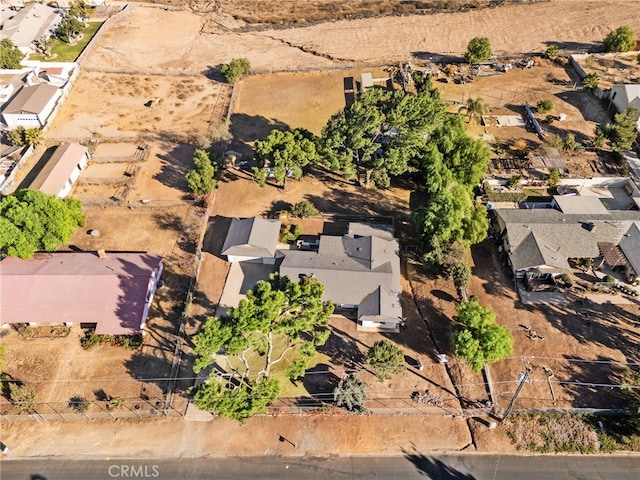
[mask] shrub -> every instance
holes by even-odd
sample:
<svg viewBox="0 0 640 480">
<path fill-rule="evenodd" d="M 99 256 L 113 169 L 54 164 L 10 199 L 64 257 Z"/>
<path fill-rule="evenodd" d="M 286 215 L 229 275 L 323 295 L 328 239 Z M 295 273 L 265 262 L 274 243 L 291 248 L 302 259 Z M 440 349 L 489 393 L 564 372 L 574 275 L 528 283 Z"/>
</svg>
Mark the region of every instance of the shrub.
<svg viewBox="0 0 640 480">
<path fill-rule="evenodd" d="M 560 178 L 560 173 L 558 169 L 552 169 L 549 176 L 547 180 L 549 184 L 551 187 L 555 187 L 559 184 Z"/>
<path fill-rule="evenodd" d="M 36 401 L 36 393 L 34 389 L 25 385 L 20 385 L 14 382 L 9 384 L 10 398 L 13 405 L 18 409 L 20 413 L 28 413 L 35 410 L 37 402 Z"/>
<path fill-rule="evenodd" d="M 568 133 L 563 146 L 564 150 L 571 151 L 577 151 L 582 149 L 583 147 L 581 143 L 576 140 L 575 135 L 574 133 Z"/>
<path fill-rule="evenodd" d="M 551 133 L 551 134 L 546 135 L 544 139 L 545 143 L 551 147 L 559 149 L 563 147 L 564 143 L 562 139 L 559 135 Z"/>
<path fill-rule="evenodd" d="M 318 215 L 321 213 L 319 211 L 312 202 L 307 200 L 302 201 L 298 202 L 293 206 L 289 212 L 291 216 L 302 218 L 306 218 Z"/>
<path fill-rule="evenodd" d="M 607 275 L 604 277 L 604 281 L 607 283 L 615 283 L 615 279 L 614 277 L 610 275 Z"/>
<path fill-rule="evenodd" d="M 251 69 L 250 63 L 247 58 L 237 58 L 231 60 L 230 64 L 223 64 L 221 67 L 221 73 L 227 83 L 233 83 L 237 80 L 244 75 L 249 73 Z"/>
<path fill-rule="evenodd" d="M 561 278 L 564 283 L 569 286 L 571 286 L 573 285 L 573 281 L 571 275 L 567 273 L 565 273 L 561 275 Z"/>
<path fill-rule="evenodd" d="M 545 56 L 545 57 L 551 60 L 555 60 L 558 57 L 559 53 L 559 47 L 555 45 L 551 45 L 546 49 Z"/>
<path fill-rule="evenodd" d="M 464 56 L 465 60 L 469 63 L 478 63 L 488 59 L 492 55 L 492 51 L 489 39 L 485 37 L 474 37 L 468 44 L 467 51 Z"/>
<path fill-rule="evenodd" d="M 79 396 L 75 396 L 70 399 L 68 403 L 69 407 L 76 411 L 76 412 L 83 413 L 87 411 L 90 405 L 87 399 L 83 397 Z"/>
<path fill-rule="evenodd" d="M 553 108 L 553 103 L 550 99 L 545 99 L 538 102 L 536 107 L 538 112 L 542 114 L 546 113 L 552 110 Z"/>
<path fill-rule="evenodd" d="M 280 243 L 286 243 L 291 244 L 296 241 L 302 232 L 302 228 L 298 225 L 288 225 L 282 224 L 280 230 L 280 235 L 279 237 Z"/>
<path fill-rule="evenodd" d="M 518 186 L 522 178 L 522 176 L 520 175 L 514 175 L 510 177 L 508 182 L 508 186 L 512 188 Z"/>
<path fill-rule="evenodd" d="M 365 391 L 367 384 L 359 380 L 356 376 L 352 374 L 345 378 L 341 379 L 337 387 L 335 388 L 333 393 L 335 402 L 338 407 L 344 406 L 349 411 L 360 413 L 364 413 L 367 411 L 365 404 L 368 399 Z"/>
<path fill-rule="evenodd" d="M 366 357 L 366 363 L 372 367 L 374 373 L 380 382 L 390 377 L 391 374 L 397 373 L 403 369 L 404 356 L 404 352 L 397 347 L 394 343 L 388 340 L 379 340 L 369 350 Z"/>
<path fill-rule="evenodd" d="M 141 334 L 129 335 L 119 335 L 117 336 L 105 334 L 97 334 L 93 331 L 89 331 L 80 341 L 81 345 L 83 349 L 88 350 L 98 345 L 110 345 L 132 350 L 137 350 L 143 345 L 143 338 Z"/>
<path fill-rule="evenodd" d="M 636 44 L 635 34 L 629 26 L 624 25 L 609 33 L 603 42 L 607 51 L 614 52 L 622 52 L 631 51 L 635 48 Z"/>
<path fill-rule="evenodd" d="M 112 397 L 108 400 L 107 405 L 107 409 L 111 411 L 115 410 L 121 407 L 124 403 L 124 401 L 120 398 L 116 397 Z"/>
</svg>

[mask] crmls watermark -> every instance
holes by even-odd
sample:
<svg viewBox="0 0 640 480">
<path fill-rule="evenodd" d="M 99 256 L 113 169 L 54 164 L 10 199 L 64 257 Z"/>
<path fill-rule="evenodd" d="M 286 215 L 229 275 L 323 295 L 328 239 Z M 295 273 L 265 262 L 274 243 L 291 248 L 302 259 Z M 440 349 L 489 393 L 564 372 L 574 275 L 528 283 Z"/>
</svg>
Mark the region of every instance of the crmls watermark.
<svg viewBox="0 0 640 480">
<path fill-rule="evenodd" d="M 158 465 L 139 465 L 115 464 L 109 466 L 108 471 L 109 476 L 113 478 L 157 478 L 160 474 Z"/>
</svg>

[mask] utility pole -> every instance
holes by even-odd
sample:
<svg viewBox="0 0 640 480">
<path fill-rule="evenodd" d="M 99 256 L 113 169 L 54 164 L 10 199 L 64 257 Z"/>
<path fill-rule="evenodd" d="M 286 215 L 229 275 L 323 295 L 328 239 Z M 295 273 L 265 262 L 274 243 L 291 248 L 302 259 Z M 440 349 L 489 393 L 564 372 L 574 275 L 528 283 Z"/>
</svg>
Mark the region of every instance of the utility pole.
<svg viewBox="0 0 640 480">
<path fill-rule="evenodd" d="M 520 382 L 514 393 L 514 394 L 505 412 L 504 416 L 500 422 L 504 422 L 512 410 L 516 400 L 524 385 L 529 377 L 530 368 L 526 368 L 524 374 L 521 373 L 521 377 Z"/>
</svg>

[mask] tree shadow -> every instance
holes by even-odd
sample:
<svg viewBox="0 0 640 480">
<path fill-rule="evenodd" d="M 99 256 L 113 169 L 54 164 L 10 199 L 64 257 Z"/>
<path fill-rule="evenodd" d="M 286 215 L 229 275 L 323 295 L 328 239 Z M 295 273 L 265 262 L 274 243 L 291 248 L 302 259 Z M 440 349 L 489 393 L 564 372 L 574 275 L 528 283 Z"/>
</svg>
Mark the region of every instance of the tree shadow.
<svg viewBox="0 0 640 480">
<path fill-rule="evenodd" d="M 583 89 L 578 89 L 576 90 L 564 91 L 554 95 L 562 101 L 574 106 L 580 113 L 584 121 L 593 122 L 600 124 L 610 122 L 610 116 L 597 98 L 590 91 Z M 577 135 L 581 132 L 575 131 L 576 135 Z M 561 126 L 562 124 L 557 125 Z"/>
<path fill-rule="evenodd" d="M 487 294 L 497 296 L 507 296 L 513 294 L 513 282 L 503 262 L 498 253 L 496 244 L 493 240 L 489 238 L 471 247 L 471 253 L 473 261 L 472 275 L 482 281 L 482 286 Z"/>
<path fill-rule="evenodd" d="M 411 54 L 415 59 L 423 61 L 428 60 L 434 63 L 446 64 L 450 64 L 461 63 L 465 62 L 464 58 L 460 56 L 444 54 L 440 52 L 418 51 L 412 51 Z"/>
<path fill-rule="evenodd" d="M 331 358 L 333 365 L 343 367 L 348 370 L 360 368 L 364 361 L 364 355 L 359 346 L 368 347 L 356 339 L 346 332 L 330 324 L 331 335 L 325 344 L 317 349 L 319 352 L 325 354 Z"/>
<path fill-rule="evenodd" d="M 464 473 L 446 464 L 441 460 L 423 455 L 423 454 L 404 452 L 406 459 L 413 463 L 419 473 L 431 479 L 446 480 L 474 480 L 475 476 Z"/>
<path fill-rule="evenodd" d="M 253 155 L 253 148 L 251 144 L 257 140 L 265 138 L 273 129 L 287 130 L 291 127 L 287 124 L 274 119 L 269 119 L 263 116 L 257 115 L 249 115 L 242 113 L 233 113 L 230 119 L 230 131 L 233 139 L 229 148 L 242 154 L 243 158 L 252 159 Z M 252 166 L 251 160 L 248 160 L 248 166 Z"/>
<path fill-rule="evenodd" d="M 560 51 L 565 51 L 573 53 L 600 53 L 605 51 L 604 46 L 600 44 L 589 43 L 583 42 L 559 41 L 550 41 L 544 41 L 543 43 L 548 46 L 554 45 L 557 46 Z"/>
<path fill-rule="evenodd" d="M 164 212 L 166 213 L 154 213 L 152 217 L 158 227 L 163 230 L 169 230 L 178 233 L 178 237 L 177 246 L 184 252 L 190 254 L 196 254 L 196 239 L 192 238 L 193 232 L 189 232 L 189 225 L 184 223 L 183 219 L 174 213 Z"/>
<path fill-rule="evenodd" d="M 278 218 L 277 215 L 280 212 L 288 211 L 294 206 L 290 202 L 282 200 L 274 200 L 271 205 L 263 214 L 266 218 Z"/>
<path fill-rule="evenodd" d="M 333 392 L 341 379 L 331 371 L 331 366 L 325 363 L 321 363 L 307 370 L 302 380 L 303 386 L 312 398 L 319 400 L 324 403 L 333 401 Z"/>
<path fill-rule="evenodd" d="M 174 148 L 170 150 L 166 150 L 167 153 L 159 154 L 158 157 L 160 159 L 161 167 L 160 171 L 153 176 L 154 179 L 169 187 L 185 192 L 184 198 L 191 197 L 187 192 L 187 183 L 185 177 L 186 173 L 193 167 L 193 162 L 194 146 L 186 144 L 174 144 Z"/>
<path fill-rule="evenodd" d="M 54 146 L 46 149 L 40 158 L 27 174 L 22 180 L 18 186 L 15 191 L 18 191 L 22 189 L 29 188 L 33 182 L 40 173 L 47 165 L 53 154 L 58 147 L 59 146 Z"/>
<path fill-rule="evenodd" d="M 217 257 L 225 259 L 222 255 L 222 249 L 233 218 L 217 215 L 209 218 L 206 232 L 204 237 L 203 246 L 203 251 L 211 254 Z"/>
</svg>

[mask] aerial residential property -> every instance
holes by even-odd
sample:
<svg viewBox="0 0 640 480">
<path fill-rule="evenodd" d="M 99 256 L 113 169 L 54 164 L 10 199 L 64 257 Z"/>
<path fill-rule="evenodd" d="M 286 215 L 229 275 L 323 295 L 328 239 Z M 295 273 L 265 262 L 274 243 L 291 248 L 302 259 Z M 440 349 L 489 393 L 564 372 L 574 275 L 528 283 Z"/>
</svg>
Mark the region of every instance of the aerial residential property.
<svg viewBox="0 0 640 480">
<path fill-rule="evenodd" d="M 636 0 L 467 0 L 460 2 L 397 0 L 229 0 L 209 1 L 0 0 L 0 460 L 3 479 L 222 478 L 453 478 L 472 479 L 567 478 L 636 480 L 640 466 L 640 89 L 640 17 Z"/>
</svg>

